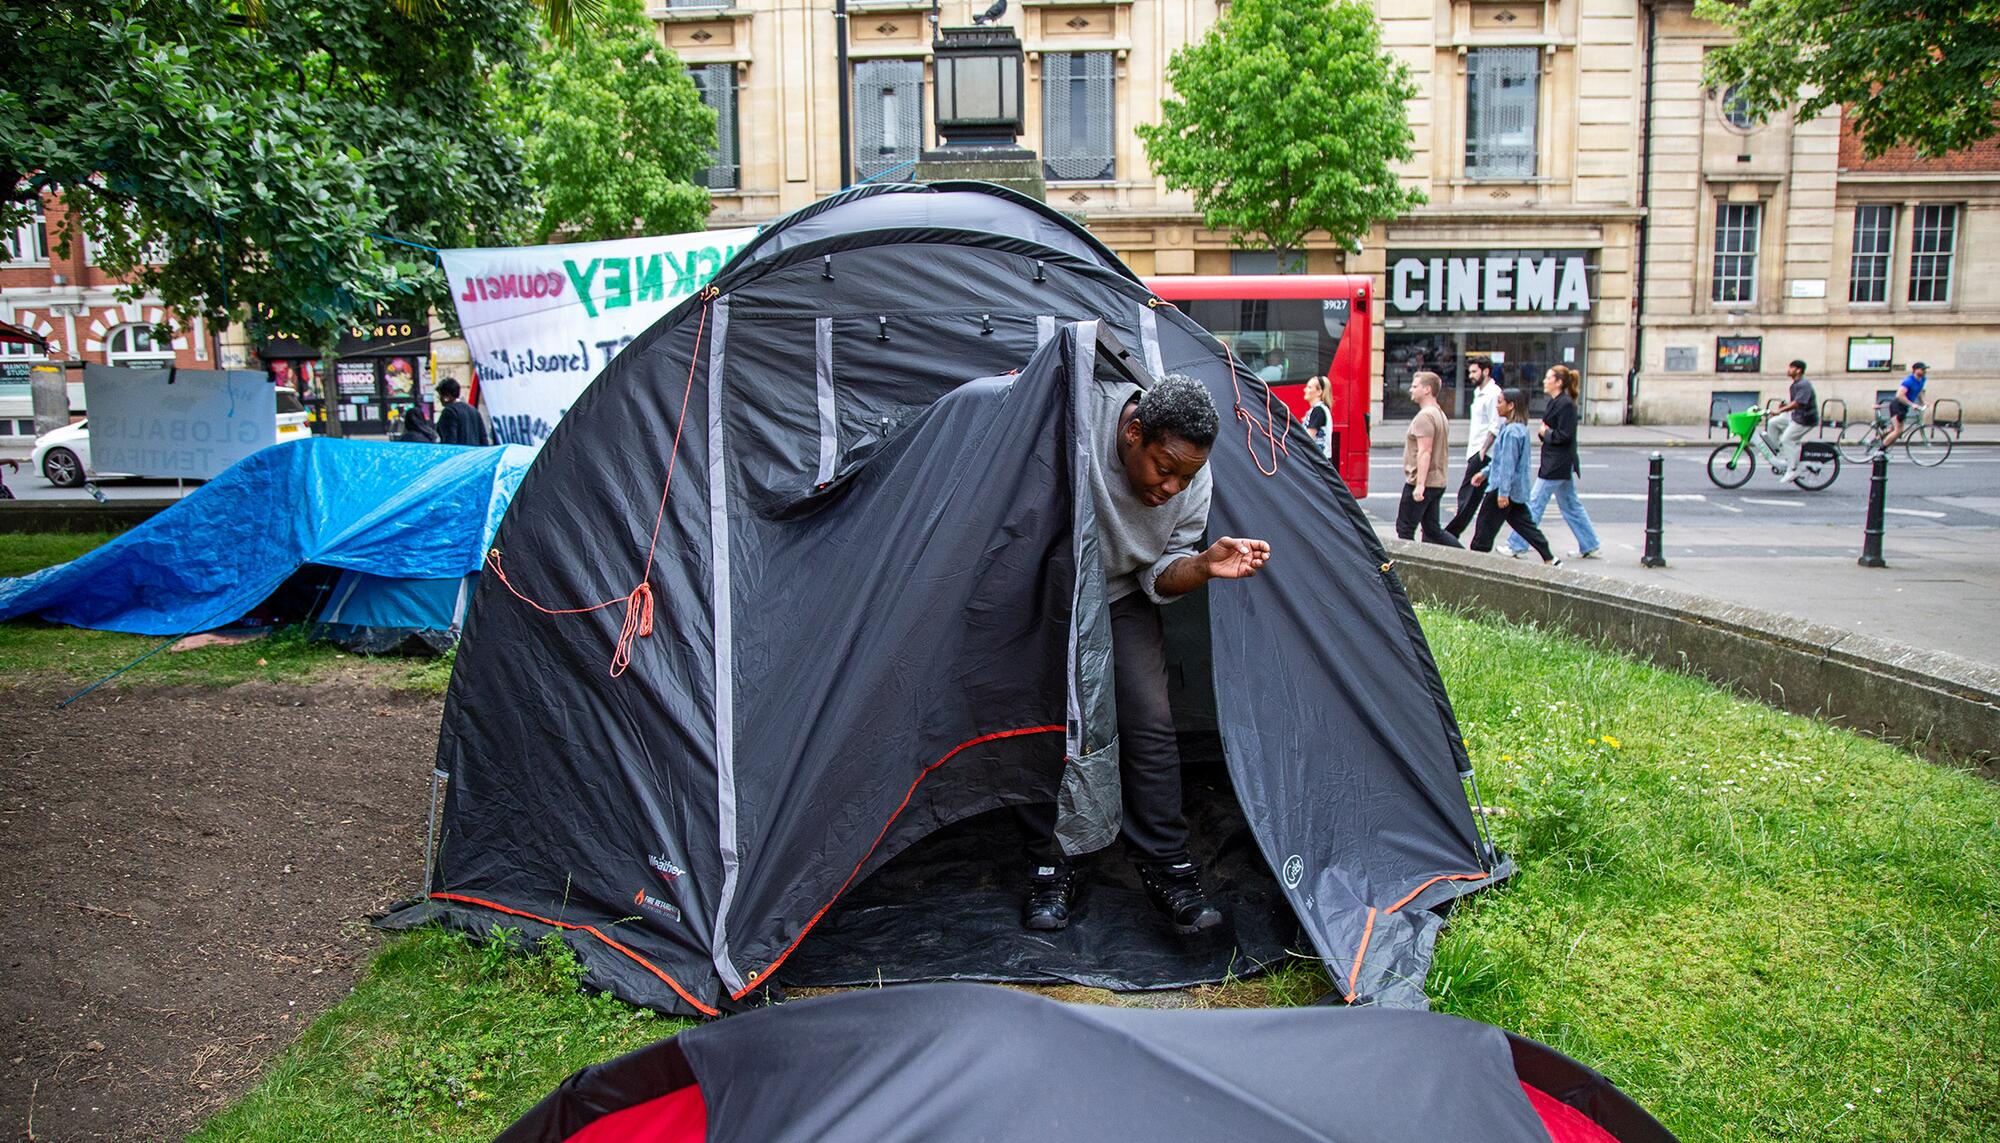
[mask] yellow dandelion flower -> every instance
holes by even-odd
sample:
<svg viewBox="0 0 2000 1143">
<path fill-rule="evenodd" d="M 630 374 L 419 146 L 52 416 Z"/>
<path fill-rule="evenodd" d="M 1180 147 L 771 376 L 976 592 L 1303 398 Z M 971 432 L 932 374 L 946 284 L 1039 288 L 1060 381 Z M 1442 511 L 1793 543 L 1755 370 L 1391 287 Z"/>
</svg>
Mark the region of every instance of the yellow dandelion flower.
<svg viewBox="0 0 2000 1143">
<path fill-rule="evenodd" d="M 1607 734 L 1603 736 L 1603 740 L 1606 744 L 1615 749 L 1622 748 L 1622 742 L 1615 737 Z"/>
</svg>

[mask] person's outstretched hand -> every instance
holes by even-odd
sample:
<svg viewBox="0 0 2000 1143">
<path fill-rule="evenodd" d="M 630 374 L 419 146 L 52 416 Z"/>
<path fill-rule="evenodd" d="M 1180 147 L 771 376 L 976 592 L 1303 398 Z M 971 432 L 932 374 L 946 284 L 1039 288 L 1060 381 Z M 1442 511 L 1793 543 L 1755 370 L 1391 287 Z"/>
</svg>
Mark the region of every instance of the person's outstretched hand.
<svg viewBox="0 0 2000 1143">
<path fill-rule="evenodd" d="M 1266 541 L 1223 537 L 1202 554 L 1201 559 L 1210 577 L 1228 579 L 1253 577 L 1271 558 L 1271 547 Z"/>
</svg>

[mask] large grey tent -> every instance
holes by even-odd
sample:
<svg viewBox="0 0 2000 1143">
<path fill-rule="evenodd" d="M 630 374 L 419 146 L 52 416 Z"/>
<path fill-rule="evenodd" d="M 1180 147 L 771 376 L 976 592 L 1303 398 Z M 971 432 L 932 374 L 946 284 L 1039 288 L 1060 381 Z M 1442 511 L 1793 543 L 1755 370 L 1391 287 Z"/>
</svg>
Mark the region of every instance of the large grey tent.
<svg viewBox="0 0 2000 1143">
<path fill-rule="evenodd" d="M 1124 989 L 1176 985 L 1249 970 L 1308 941 L 1349 999 L 1417 1006 L 1443 907 L 1511 870 L 1481 842 L 1460 776 L 1468 766 L 1447 698 L 1404 591 L 1356 502 L 1266 389 L 1190 319 L 1154 298 L 1100 243 L 1047 207 L 988 185 L 946 184 L 854 188 L 773 224 L 694 297 L 623 351 L 566 415 L 515 496 L 471 609 L 444 717 L 438 765 L 449 778 L 435 872 L 427 898 L 391 920 L 564 931 L 599 987 L 661 1008 L 709 1014 L 754 1002 L 771 985 L 950 978 L 1080 981 Z M 1199 849 L 1232 922 L 1214 941 L 1178 942 L 1144 911 L 1119 862 L 1105 861 L 1076 921 L 1062 934 L 1026 933 L 1016 923 L 1021 868 L 1005 807 L 1056 801 L 1063 843 L 1080 854 L 1112 841 L 1119 818 L 1106 608 L 1083 472 L 1093 444 L 1076 437 L 1072 407 L 1091 385 L 1171 372 L 1202 380 L 1225 418 L 1215 450 L 1211 533 L 1269 539 L 1275 559 L 1258 579 L 1205 590 L 1167 608 L 1176 706 Z"/>
</svg>

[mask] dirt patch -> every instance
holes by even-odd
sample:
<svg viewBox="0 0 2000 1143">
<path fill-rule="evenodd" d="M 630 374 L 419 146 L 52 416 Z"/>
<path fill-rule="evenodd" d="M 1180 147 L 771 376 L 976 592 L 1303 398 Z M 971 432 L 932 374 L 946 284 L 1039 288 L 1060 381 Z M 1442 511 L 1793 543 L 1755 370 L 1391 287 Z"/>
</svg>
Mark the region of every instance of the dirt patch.
<svg viewBox="0 0 2000 1143">
<path fill-rule="evenodd" d="M 265 1064 L 314 1018 L 344 996 L 377 943 L 367 914 L 416 891 L 421 876 L 423 816 L 442 703 L 347 678 L 298 687 L 246 684 L 232 688 L 106 689 L 59 713 L 53 706 L 69 689 L 35 681 L 0 690 L 0 928 L 10 936 L 0 959 L 0 1140 L 29 1138 L 43 1141 L 177 1139 L 250 1086 Z"/>
</svg>

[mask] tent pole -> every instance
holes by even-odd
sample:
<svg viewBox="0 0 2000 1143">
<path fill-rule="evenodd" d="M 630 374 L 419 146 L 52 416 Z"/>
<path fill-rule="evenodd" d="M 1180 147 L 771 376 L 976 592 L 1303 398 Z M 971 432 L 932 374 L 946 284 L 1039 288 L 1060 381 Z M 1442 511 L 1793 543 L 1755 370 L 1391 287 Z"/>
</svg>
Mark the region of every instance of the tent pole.
<svg viewBox="0 0 2000 1143">
<path fill-rule="evenodd" d="M 1461 775 L 1462 780 L 1469 783 L 1473 800 L 1477 830 L 1482 844 L 1485 861 L 1484 870 L 1490 873 L 1497 862 L 1497 856 L 1488 832 L 1486 819 L 1487 815 L 1479 790 L 1475 773 L 1469 766 Z"/>
<path fill-rule="evenodd" d="M 427 897 L 432 889 L 435 866 L 436 827 L 442 786 L 449 781 L 448 772 L 435 767 L 432 774 L 430 807 L 426 822 L 425 865 L 420 897 Z"/>
</svg>

